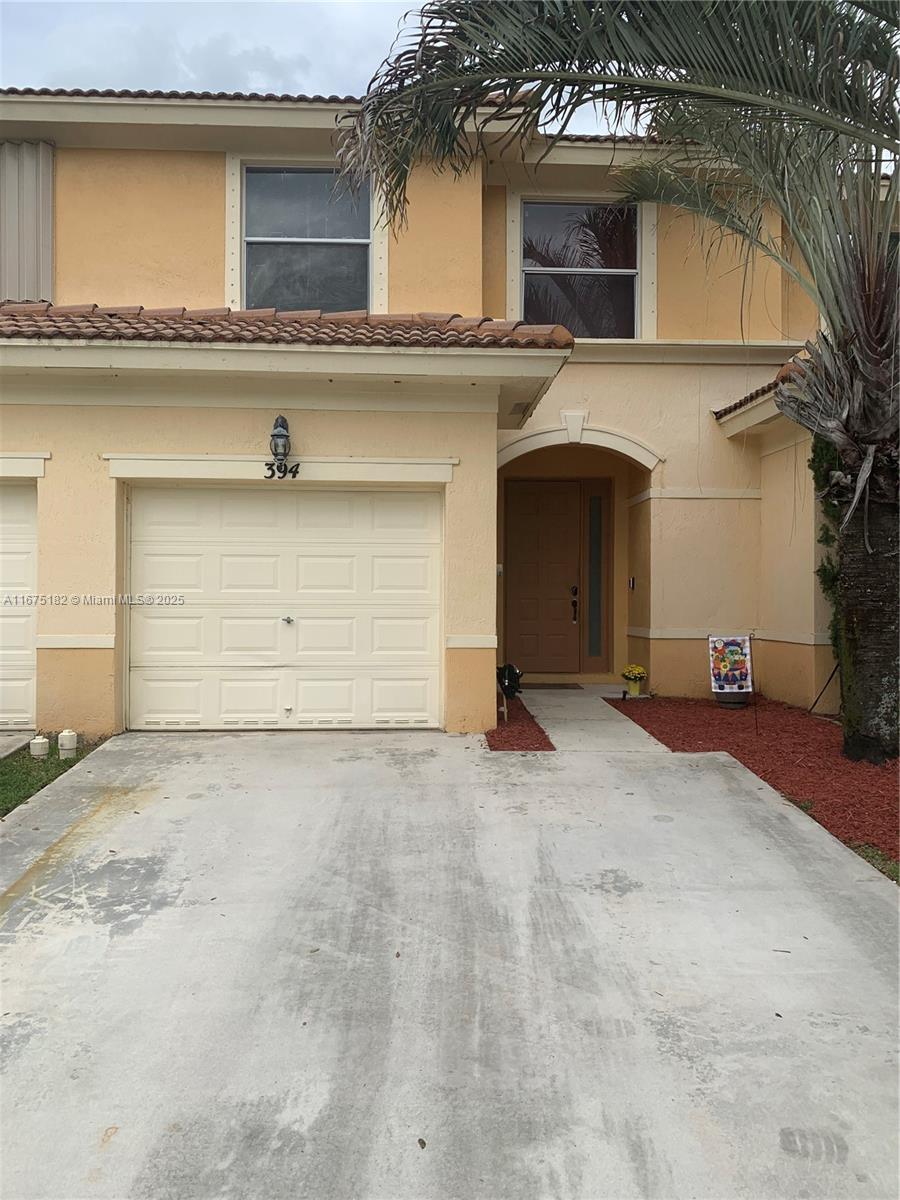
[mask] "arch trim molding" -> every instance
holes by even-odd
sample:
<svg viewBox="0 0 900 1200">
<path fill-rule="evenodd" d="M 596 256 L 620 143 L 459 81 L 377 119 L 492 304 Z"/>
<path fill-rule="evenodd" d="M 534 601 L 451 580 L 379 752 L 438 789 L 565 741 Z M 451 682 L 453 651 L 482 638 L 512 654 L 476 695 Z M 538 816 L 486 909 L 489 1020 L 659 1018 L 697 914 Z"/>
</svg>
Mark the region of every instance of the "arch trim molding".
<svg viewBox="0 0 900 1200">
<path fill-rule="evenodd" d="M 647 445 L 622 433 L 586 425 L 582 430 L 579 444 L 595 446 L 613 451 L 631 459 L 648 470 L 655 468 L 665 458 Z M 519 457 L 532 451 L 555 445 L 572 444 L 565 428 L 556 428 L 525 434 L 499 448 L 497 464 L 499 468 Z"/>
</svg>

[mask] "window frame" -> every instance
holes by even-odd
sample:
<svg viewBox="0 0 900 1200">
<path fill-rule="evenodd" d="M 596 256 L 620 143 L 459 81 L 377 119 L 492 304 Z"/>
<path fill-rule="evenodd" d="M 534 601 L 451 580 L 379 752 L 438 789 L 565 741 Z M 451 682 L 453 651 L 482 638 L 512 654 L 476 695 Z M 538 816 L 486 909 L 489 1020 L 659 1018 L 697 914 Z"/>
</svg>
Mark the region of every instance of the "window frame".
<svg viewBox="0 0 900 1200">
<path fill-rule="evenodd" d="M 369 312 L 387 312 L 388 262 L 388 231 L 380 218 L 381 208 L 374 188 L 370 191 L 368 239 L 255 237 L 248 239 L 246 235 L 246 174 L 248 168 L 281 168 L 288 170 L 335 173 L 337 162 L 317 156 L 289 155 L 261 156 L 245 156 L 229 153 L 226 157 L 226 302 L 232 309 L 245 309 L 247 293 L 247 243 L 268 244 L 302 244 L 369 245 L 366 306 Z"/>
<path fill-rule="evenodd" d="M 525 274 L 553 274 L 622 275 L 635 277 L 634 314 L 634 337 L 625 339 L 605 338 L 578 338 L 579 342 L 639 341 L 656 338 L 656 236 L 657 208 L 655 204 L 629 202 L 620 194 L 582 189 L 544 194 L 533 191 L 517 191 L 510 189 L 507 194 L 507 246 L 508 268 L 507 293 L 507 320 L 523 320 Z M 612 268 L 525 268 L 522 250 L 525 205 L 532 203 L 555 204 L 602 205 L 636 208 L 636 265 L 634 269 Z"/>
</svg>

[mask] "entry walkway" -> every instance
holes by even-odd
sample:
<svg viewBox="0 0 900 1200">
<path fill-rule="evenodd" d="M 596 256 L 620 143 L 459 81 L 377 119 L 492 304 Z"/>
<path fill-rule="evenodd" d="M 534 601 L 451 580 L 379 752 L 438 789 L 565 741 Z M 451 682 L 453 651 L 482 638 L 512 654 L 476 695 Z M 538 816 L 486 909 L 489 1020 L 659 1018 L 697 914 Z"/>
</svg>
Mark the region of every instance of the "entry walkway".
<svg viewBox="0 0 900 1200">
<path fill-rule="evenodd" d="M 581 690 L 525 689 L 522 694 L 523 703 L 547 733 L 557 750 L 608 753 L 655 751 L 668 754 L 669 749 L 602 699 L 604 687 L 587 685 Z"/>
</svg>

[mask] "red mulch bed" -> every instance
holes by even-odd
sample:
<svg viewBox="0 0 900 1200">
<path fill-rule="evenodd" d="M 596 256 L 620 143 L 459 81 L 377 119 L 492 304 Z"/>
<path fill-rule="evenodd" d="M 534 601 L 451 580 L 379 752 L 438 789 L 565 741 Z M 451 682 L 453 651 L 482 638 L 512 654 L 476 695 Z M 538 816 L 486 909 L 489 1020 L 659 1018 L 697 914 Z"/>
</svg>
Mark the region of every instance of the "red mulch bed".
<svg viewBox="0 0 900 1200">
<path fill-rule="evenodd" d="M 508 721 L 503 721 L 498 711 L 499 723 L 497 727 L 487 732 L 486 737 L 489 748 L 494 751 L 555 751 L 555 747 L 545 732 L 517 697 L 508 701 Z"/>
<path fill-rule="evenodd" d="M 897 761 L 880 766 L 843 758 L 841 728 L 836 722 L 810 715 L 806 711 L 760 697 L 745 709 L 727 710 L 713 701 L 676 698 L 655 698 L 638 702 L 610 701 L 612 705 L 675 752 L 726 751 L 791 801 L 799 804 L 836 837 L 848 844 L 873 845 L 896 861 L 900 839 Z"/>
</svg>

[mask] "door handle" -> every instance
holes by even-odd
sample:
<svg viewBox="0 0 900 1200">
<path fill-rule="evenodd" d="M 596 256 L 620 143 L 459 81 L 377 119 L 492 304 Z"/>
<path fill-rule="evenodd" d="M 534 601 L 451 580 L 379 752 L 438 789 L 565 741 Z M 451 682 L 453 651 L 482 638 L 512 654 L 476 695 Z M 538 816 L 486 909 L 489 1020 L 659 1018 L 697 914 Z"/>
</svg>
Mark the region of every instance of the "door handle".
<svg viewBox="0 0 900 1200">
<path fill-rule="evenodd" d="M 573 585 L 570 589 L 570 593 L 572 597 L 572 619 L 573 623 L 577 623 L 578 617 L 578 594 L 579 590 L 577 585 Z"/>
<path fill-rule="evenodd" d="M 294 620 L 292 616 L 285 616 L 281 618 L 283 622 L 289 625 L 293 624 Z"/>
</svg>

